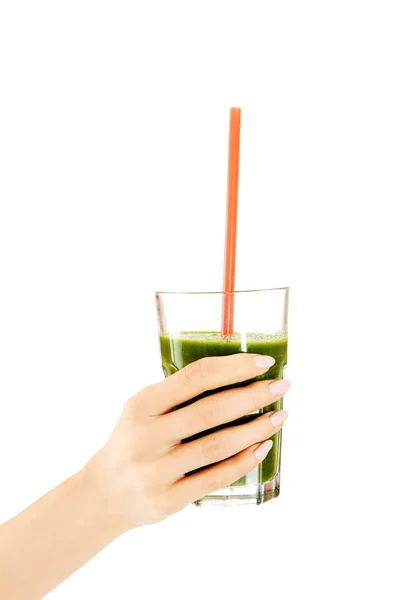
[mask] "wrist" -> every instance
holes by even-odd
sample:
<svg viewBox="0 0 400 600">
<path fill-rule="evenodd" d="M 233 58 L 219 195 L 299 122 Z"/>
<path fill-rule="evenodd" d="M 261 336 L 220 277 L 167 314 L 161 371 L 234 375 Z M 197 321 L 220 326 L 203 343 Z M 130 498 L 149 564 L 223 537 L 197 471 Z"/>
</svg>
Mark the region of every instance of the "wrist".
<svg viewBox="0 0 400 600">
<path fill-rule="evenodd" d="M 103 464 L 101 451 L 99 451 L 83 468 L 76 476 L 91 507 L 91 511 L 95 521 L 103 530 L 105 535 L 111 539 L 115 539 L 130 529 L 131 527 L 121 507 L 117 497 L 112 479 L 108 474 Z"/>
</svg>

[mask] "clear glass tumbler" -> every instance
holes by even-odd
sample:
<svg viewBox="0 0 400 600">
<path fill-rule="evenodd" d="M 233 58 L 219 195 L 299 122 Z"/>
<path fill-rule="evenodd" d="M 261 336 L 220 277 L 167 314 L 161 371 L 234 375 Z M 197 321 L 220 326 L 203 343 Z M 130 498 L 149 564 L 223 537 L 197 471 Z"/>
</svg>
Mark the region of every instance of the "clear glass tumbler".
<svg viewBox="0 0 400 600">
<path fill-rule="evenodd" d="M 288 288 L 271 289 L 234 292 L 234 334 L 222 337 L 220 331 L 223 293 L 217 292 L 194 293 L 164 292 L 156 292 L 156 299 L 162 366 L 166 377 L 183 368 L 188 364 L 206 356 L 217 356 L 245 352 L 269 355 L 274 357 L 276 362 L 268 372 L 256 379 L 283 379 L 287 360 L 287 344 Z M 273 447 L 263 462 L 245 476 L 230 485 L 196 501 L 195 505 L 224 505 L 260 504 L 280 495 L 281 431 L 272 437 Z M 247 415 L 229 424 L 239 425 L 255 418 L 265 412 L 282 408 L 282 401 L 280 400 L 263 409 Z M 238 385 L 248 385 L 253 380 Z"/>
</svg>

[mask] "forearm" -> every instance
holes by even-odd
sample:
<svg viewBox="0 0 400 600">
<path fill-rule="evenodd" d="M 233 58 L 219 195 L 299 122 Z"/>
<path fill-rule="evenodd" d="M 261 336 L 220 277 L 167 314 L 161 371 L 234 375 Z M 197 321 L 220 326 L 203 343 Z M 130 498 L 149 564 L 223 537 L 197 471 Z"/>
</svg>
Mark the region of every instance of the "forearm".
<svg viewBox="0 0 400 600">
<path fill-rule="evenodd" d="M 0 597 L 9 600 L 34 600 L 41 598 L 85 563 L 125 530 L 118 514 L 113 514 L 105 489 L 103 492 L 89 466 L 85 468 L 58 486 L 18 515 L 0 527 Z"/>
</svg>

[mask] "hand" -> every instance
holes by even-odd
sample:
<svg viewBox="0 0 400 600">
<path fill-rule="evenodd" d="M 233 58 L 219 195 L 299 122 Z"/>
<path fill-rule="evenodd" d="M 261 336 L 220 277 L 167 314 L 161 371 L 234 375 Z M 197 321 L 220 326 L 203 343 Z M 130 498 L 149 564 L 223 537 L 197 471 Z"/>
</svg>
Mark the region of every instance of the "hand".
<svg viewBox="0 0 400 600">
<path fill-rule="evenodd" d="M 205 358 L 189 365 L 163 381 L 145 388 L 127 401 L 121 416 L 109 440 L 86 466 L 114 515 L 119 518 L 124 529 L 157 522 L 207 494 L 230 484 L 248 473 L 265 457 L 272 445 L 272 441 L 265 441 L 280 429 L 287 416 L 287 411 L 268 412 L 243 425 L 231 426 L 182 445 L 181 440 L 241 417 L 271 404 L 281 397 L 290 384 L 286 382 L 259 381 L 245 387 L 226 390 L 203 398 L 182 408 L 173 409 L 204 392 L 253 378 L 267 371 L 276 362 L 270 357 L 244 353 L 230 356 Z M 207 464 L 211 466 L 191 475 L 184 475 Z"/>
<path fill-rule="evenodd" d="M 279 430 L 287 415 L 286 411 L 273 411 L 266 413 L 243 425 L 228 426 L 212 433 L 207 431 L 276 402 L 290 385 L 285 381 L 261 381 L 239 388 L 218 392 L 181 406 L 204 392 L 251 379 L 266 372 L 274 362 L 274 358 L 244 353 L 230 356 L 206 358 L 191 364 L 160 383 L 147 387 L 129 400 L 108 442 L 82 469 L 0 527 L 0 597 L 16 599 L 41 598 L 113 540 L 130 528 L 155 522 L 179 510 L 189 503 L 217 489 L 229 485 L 252 470 L 266 455 L 272 444 L 268 439 Z M 190 441 L 185 439 L 205 431 L 204 436 Z M 184 475 L 202 467 L 201 471 Z"/>
</svg>

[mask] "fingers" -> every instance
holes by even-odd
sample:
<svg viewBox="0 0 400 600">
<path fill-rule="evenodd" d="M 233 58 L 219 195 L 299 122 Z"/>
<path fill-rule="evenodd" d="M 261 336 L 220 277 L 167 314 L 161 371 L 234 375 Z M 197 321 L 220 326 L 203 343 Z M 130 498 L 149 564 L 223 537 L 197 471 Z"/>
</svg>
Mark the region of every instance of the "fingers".
<svg viewBox="0 0 400 600">
<path fill-rule="evenodd" d="M 204 436 L 193 441 L 181 444 L 171 451 L 167 459 L 169 463 L 166 468 L 170 472 L 175 472 L 177 477 L 201 467 L 224 460 L 238 453 L 253 444 L 268 439 L 281 428 L 288 415 L 287 411 L 281 410 L 274 412 L 270 412 L 257 417 L 245 424 L 228 427 Z"/>
<path fill-rule="evenodd" d="M 232 457 L 218 464 L 212 466 L 207 469 L 192 475 L 185 477 L 174 484 L 172 491 L 172 500 L 179 508 L 217 490 L 231 485 L 231 484 L 247 474 L 261 462 L 268 453 L 273 444 L 270 440 L 262 444 L 255 444 Z"/>
<path fill-rule="evenodd" d="M 256 382 L 243 388 L 227 390 L 201 399 L 190 405 L 168 414 L 163 417 L 165 427 L 169 434 L 171 443 L 176 443 L 181 440 L 201 432 L 232 421 L 269 405 L 282 398 L 284 393 L 290 386 L 290 382 L 286 380 L 272 381 L 267 381 Z"/>
<path fill-rule="evenodd" d="M 162 381 L 146 388 L 137 394 L 136 401 L 141 403 L 153 416 L 163 414 L 175 407 L 197 396 L 206 391 L 248 380 L 265 373 L 275 362 L 274 357 L 244 353 L 234 354 L 234 355 L 219 357 L 207 357 L 191 363 L 181 370 Z"/>
</svg>

